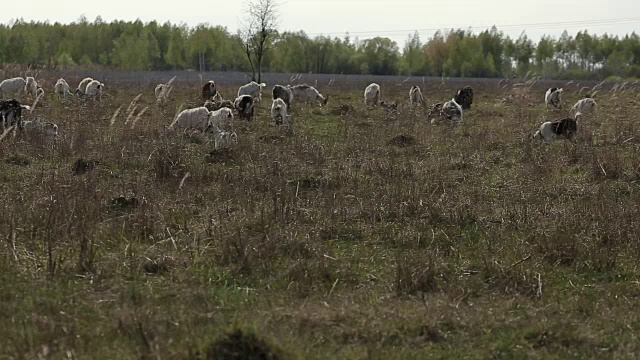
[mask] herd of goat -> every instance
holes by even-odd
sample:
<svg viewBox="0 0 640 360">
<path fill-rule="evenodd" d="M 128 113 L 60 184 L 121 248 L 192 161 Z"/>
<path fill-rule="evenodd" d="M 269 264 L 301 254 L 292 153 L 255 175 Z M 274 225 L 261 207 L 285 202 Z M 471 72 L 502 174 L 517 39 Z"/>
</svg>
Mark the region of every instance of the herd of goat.
<svg viewBox="0 0 640 360">
<path fill-rule="evenodd" d="M 195 131 L 213 135 L 216 149 L 224 149 L 234 146 L 238 140 L 237 135 L 233 130 L 234 112 L 241 119 L 251 121 L 255 113 L 255 103 L 262 101 L 261 90 L 267 85 L 253 81 L 240 87 L 234 101 L 224 99 L 213 81 L 207 81 L 202 88 L 201 95 L 204 102 L 203 106 L 187 109 L 180 112 L 169 127 L 186 131 Z M 315 87 L 304 84 L 292 86 L 275 85 L 272 90 L 271 116 L 276 127 L 283 127 L 292 133 L 291 116 L 289 112 L 295 102 L 327 105 L 328 97 L 321 94 Z M 22 120 L 22 111 L 32 111 L 32 106 L 23 105 L 14 98 L 8 100 L 0 100 L 0 133 L 2 137 L 15 126 L 20 131 L 36 131 L 55 138 L 58 132 L 58 125 L 48 122 Z M 558 137 L 571 139 L 577 131 L 577 122 L 584 114 L 594 112 L 598 104 L 588 96 L 576 103 L 572 108 L 573 117 L 543 123 L 533 137 L 547 143 Z M 453 124 L 463 123 L 463 112 L 471 108 L 474 94 L 472 88 L 467 86 L 459 90 L 451 100 L 433 105 L 426 117 L 434 124 L 441 120 L 446 120 Z M 15 77 L 0 82 L 0 99 L 7 95 L 16 95 L 29 94 L 38 100 L 44 96 L 44 90 L 37 83 L 33 77 Z M 386 113 L 397 113 L 397 103 L 387 103 L 381 99 L 381 86 L 373 82 L 364 90 L 364 104 L 370 107 L 380 105 Z M 87 77 L 81 81 L 75 91 L 76 96 L 100 101 L 104 84 L 97 80 Z M 560 108 L 563 88 L 550 88 L 545 95 L 545 102 L 548 107 Z M 425 107 L 426 103 L 419 86 L 412 86 L 409 92 L 409 103 L 411 107 Z M 158 84 L 155 88 L 155 96 L 158 104 L 162 104 L 169 96 L 174 78 L 165 84 Z M 72 95 L 71 88 L 64 79 L 59 79 L 54 86 L 54 93 L 63 98 Z"/>
</svg>

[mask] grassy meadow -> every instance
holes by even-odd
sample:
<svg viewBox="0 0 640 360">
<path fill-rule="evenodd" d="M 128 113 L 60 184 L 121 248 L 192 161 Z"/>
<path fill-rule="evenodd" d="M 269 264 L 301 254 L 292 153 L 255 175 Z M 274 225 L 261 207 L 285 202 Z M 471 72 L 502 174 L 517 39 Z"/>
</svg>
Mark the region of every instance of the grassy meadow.
<svg viewBox="0 0 640 360">
<path fill-rule="evenodd" d="M 55 145 L 43 138 L 10 133 L 0 143 L 0 359 L 539 359 L 634 359 L 640 351 L 640 268 L 640 130 L 636 124 L 640 98 L 638 88 L 603 88 L 594 96 L 600 106 L 597 116 L 585 116 L 576 139 L 544 145 L 530 138 L 542 121 L 563 117 L 581 96 L 578 84 L 565 85 L 562 111 L 546 110 L 542 85 L 516 86 L 512 83 L 474 83 L 475 101 L 462 126 L 431 125 L 422 110 L 412 111 L 407 107 L 409 84 L 381 83 L 383 99 L 399 101 L 400 115 L 393 117 L 363 106 L 362 89 L 319 88 L 329 99 L 327 106 L 295 104 L 291 112 L 295 136 L 274 128 L 269 113 L 271 83 L 252 123 L 235 121 L 239 145 L 229 152 L 215 152 L 207 138 L 182 136 L 166 129 L 180 106 L 200 106 L 199 86 L 176 85 L 165 107 L 156 106 L 152 87 L 107 86 L 102 102 L 58 101 L 49 93 L 25 119 L 51 120 L 60 127 Z M 450 100 L 459 84 L 427 83 L 423 91 L 428 104 Z M 141 96 L 132 114 L 127 108 L 139 92 Z M 222 94 L 230 98 L 237 88 L 222 88 Z"/>
</svg>

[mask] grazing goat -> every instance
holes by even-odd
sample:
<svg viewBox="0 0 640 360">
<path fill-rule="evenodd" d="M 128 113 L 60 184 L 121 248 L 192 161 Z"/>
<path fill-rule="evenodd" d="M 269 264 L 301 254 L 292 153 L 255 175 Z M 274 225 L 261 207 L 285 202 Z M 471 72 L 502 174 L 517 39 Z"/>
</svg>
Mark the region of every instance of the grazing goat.
<svg viewBox="0 0 640 360">
<path fill-rule="evenodd" d="M 104 84 L 97 80 L 92 80 L 86 87 L 86 91 L 84 95 L 87 97 L 93 98 L 95 102 L 96 101 L 100 101 L 103 88 L 104 88 Z"/>
<path fill-rule="evenodd" d="M 263 83 L 258 84 L 257 82 L 253 81 L 249 83 L 240 87 L 238 91 L 238 97 L 240 97 L 244 95 L 248 95 L 252 97 L 256 102 L 260 102 L 261 100 L 261 89 L 267 85 Z"/>
<path fill-rule="evenodd" d="M 159 84 L 155 86 L 154 93 L 157 101 L 159 101 L 162 97 L 167 91 L 169 89 L 169 85 L 167 84 Z"/>
<path fill-rule="evenodd" d="M 233 129 L 233 110 L 226 108 L 222 108 L 215 111 L 210 111 L 208 115 L 208 127 L 214 127 L 220 129 Z"/>
<path fill-rule="evenodd" d="M 381 101 L 380 104 L 383 109 L 384 109 L 385 113 L 392 114 L 396 114 L 398 113 L 397 108 L 397 103 L 395 103 L 389 104 L 384 101 Z"/>
<path fill-rule="evenodd" d="M 560 108 L 561 100 L 561 96 L 563 92 L 563 88 L 557 88 L 553 87 L 553 88 L 548 89 L 545 95 L 545 103 L 547 107 L 552 106 L 556 108 Z"/>
<path fill-rule="evenodd" d="M 222 108 L 228 108 L 232 110 L 235 109 L 234 104 L 234 103 L 229 100 L 223 100 L 219 101 L 211 100 L 206 100 L 203 106 L 207 108 L 210 111 L 214 111 L 218 110 Z"/>
<path fill-rule="evenodd" d="M 443 103 L 437 103 L 433 105 L 431 109 L 427 115 L 427 120 L 432 118 L 431 122 L 435 124 L 437 122 L 437 118 L 442 116 L 442 111 Z"/>
<path fill-rule="evenodd" d="M 254 98 L 249 95 L 241 95 L 235 99 L 234 103 L 234 107 L 238 112 L 240 119 L 245 119 L 251 121 L 254 114 Z"/>
<path fill-rule="evenodd" d="M 571 140 L 577 131 L 577 122 L 581 117 L 582 113 L 577 113 L 574 118 L 567 118 L 559 120 L 544 122 L 540 127 L 538 131 L 534 134 L 533 138 L 549 143 L 553 141 L 557 137 L 561 137 Z"/>
<path fill-rule="evenodd" d="M 171 128 L 188 129 L 196 129 L 204 132 L 210 127 L 211 123 L 209 120 L 210 112 L 207 108 L 203 107 L 196 108 L 188 109 L 181 111 L 176 118 L 175 122 L 171 126 Z"/>
<path fill-rule="evenodd" d="M 79 84 L 75 92 L 76 94 L 77 95 L 81 97 L 85 95 L 88 84 L 92 82 L 93 80 L 92 78 L 88 77 L 86 78 L 84 78 Z"/>
<path fill-rule="evenodd" d="M 427 116 L 427 119 L 432 119 L 430 123 L 435 124 L 438 122 L 438 118 L 448 120 L 454 123 L 461 123 L 463 120 L 463 110 L 461 106 L 453 99 L 443 104 L 441 103 L 434 104 Z"/>
<path fill-rule="evenodd" d="M 22 104 L 14 98 L 10 100 L 0 100 L 0 133 L 4 132 L 6 127 L 9 127 L 17 123 L 18 127 L 21 128 L 23 123 L 22 118 L 22 111 L 25 110 L 31 111 L 31 107 Z"/>
<path fill-rule="evenodd" d="M 214 81 L 208 81 L 203 85 L 201 93 L 203 101 L 204 100 L 209 100 L 217 94 L 216 85 Z"/>
<path fill-rule="evenodd" d="M 290 109 L 294 97 L 293 92 L 290 86 L 275 85 L 272 91 L 272 94 L 273 100 L 280 99 L 282 99 L 286 105 L 288 110 L 289 109 Z"/>
<path fill-rule="evenodd" d="M 33 135 L 53 138 L 51 139 L 56 140 L 58 133 L 58 126 L 55 124 L 50 122 L 32 121 L 23 121 L 20 129 L 29 135 Z"/>
<path fill-rule="evenodd" d="M 288 125 L 288 117 L 287 112 L 288 108 L 285 101 L 281 98 L 277 98 L 272 101 L 271 114 L 273 119 L 276 126 L 283 124 Z"/>
<path fill-rule="evenodd" d="M 597 104 L 593 98 L 586 98 L 579 100 L 572 108 L 572 112 L 577 113 L 586 114 L 594 112 L 597 110 Z"/>
<path fill-rule="evenodd" d="M 380 99 L 381 95 L 380 87 L 377 83 L 372 83 L 366 87 L 364 94 L 364 99 L 365 105 L 372 106 L 374 106 L 380 103 Z"/>
<path fill-rule="evenodd" d="M 62 78 L 58 79 L 54 87 L 54 90 L 57 95 L 58 93 L 58 98 L 63 97 L 65 100 L 67 95 L 71 95 L 70 88 L 70 87 L 66 81 Z"/>
<path fill-rule="evenodd" d="M 236 145 L 238 141 L 236 132 L 225 131 L 217 129 L 214 135 L 214 149 L 219 150 L 228 149 Z"/>
<path fill-rule="evenodd" d="M 463 109 L 461 105 L 456 102 L 455 98 L 443 104 L 442 111 L 443 113 L 448 120 L 459 123 L 463 122 Z M 470 102 L 469 105 L 470 108 Z"/>
<path fill-rule="evenodd" d="M 416 85 L 411 88 L 409 94 L 410 105 L 413 107 L 422 107 L 425 105 L 425 101 L 421 91 L 419 87 Z"/>
<path fill-rule="evenodd" d="M 295 100 L 305 103 L 313 102 L 317 102 L 321 105 L 326 105 L 328 101 L 328 97 L 325 98 L 322 94 L 319 93 L 317 89 L 311 86 L 304 84 L 292 86 L 291 90 Z"/>
<path fill-rule="evenodd" d="M 212 101 L 216 102 L 220 102 L 224 101 L 224 100 L 220 92 L 216 92 L 216 94 L 212 97 Z"/>
<path fill-rule="evenodd" d="M 26 91 L 26 80 L 21 77 L 16 77 L 14 78 L 6 79 L 0 82 L 0 98 L 5 95 L 15 95 L 19 96 Z"/>
<path fill-rule="evenodd" d="M 467 86 L 459 90 L 454 98 L 456 104 L 458 104 L 463 110 L 467 110 L 470 109 L 473 102 L 473 90 L 471 87 Z"/>
<path fill-rule="evenodd" d="M 26 80 L 25 91 L 33 97 L 37 97 L 37 91 L 39 87 L 37 83 L 33 77 L 27 77 Z"/>
</svg>

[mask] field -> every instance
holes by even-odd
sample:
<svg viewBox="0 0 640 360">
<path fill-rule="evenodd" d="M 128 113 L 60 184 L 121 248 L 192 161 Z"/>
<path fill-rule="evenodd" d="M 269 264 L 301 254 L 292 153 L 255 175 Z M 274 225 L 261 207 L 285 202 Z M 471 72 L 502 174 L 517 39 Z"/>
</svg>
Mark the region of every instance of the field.
<svg viewBox="0 0 640 360">
<path fill-rule="evenodd" d="M 156 107 L 152 86 L 131 84 L 107 87 L 102 103 L 60 102 L 49 94 L 28 117 L 57 122 L 61 131 L 55 145 L 43 138 L 9 134 L 0 143 L 0 358 L 77 359 L 399 359 L 448 358 L 633 359 L 640 351 L 640 272 L 638 268 L 640 253 L 640 131 L 636 124 L 640 98 L 638 88 L 604 88 L 597 93 L 598 115 L 585 117 L 576 140 L 543 145 L 530 139 L 542 121 L 564 116 L 579 97 L 579 84 L 565 85 L 562 111 L 545 110 L 543 85 L 516 86 L 512 83 L 471 83 L 477 97 L 462 126 L 430 125 L 421 111 L 411 112 L 406 103 L 410 84 L 382 83 L 383 99 L 400 101 L 400 115 L 393 117 L 362 105 L 362 89 L 320 88 L 331 97 L 327 106 L 293 105 L 294 136 L 274 128 L 268 115 L 269 91 L 265 91 L 254 122 L 235 121 L 240 144 L 230 152 L 216 152 L 206 138 L 185 136 L 166 130 L 180 104 L 199 104 L 199 85 L 178 84 L 165 108 Z M 429 103 L 449 100 L 460 83 L 428 82 L 423 92 Z M 126 109 L 138 93 L 142 93 L 133 116 Z M 228 98 L 236 88 L 222 88 Z"/>
</svg>

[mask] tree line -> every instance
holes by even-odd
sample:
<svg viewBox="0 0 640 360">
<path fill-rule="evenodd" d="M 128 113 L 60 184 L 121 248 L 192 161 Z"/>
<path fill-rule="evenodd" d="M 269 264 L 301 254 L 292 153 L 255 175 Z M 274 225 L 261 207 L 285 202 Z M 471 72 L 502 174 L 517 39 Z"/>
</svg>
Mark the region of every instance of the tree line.
<svg viewBox="0 0 640 360">
<path fill-rule="evenodd" d="M 262 67 L 265 72 L 315 73 L 467 77 L 502 77 L 535 73 L 545 78 L 572 79 L 640 78 L 640 37 L 635 33 L 623 36 L 593 35 L 586 31 L 580 31 L 574 36 L 565 31 L 559 38 L 544 36 L 536 43 L 524 33 L 513 39 L 494 27 L 478 33 L 461 29 L 439 31 L 424 42 L 417 33 L 408 36 L 402 48 L 389 38 L 379 37 L 363 40 L 346 35 L 342 37 L 317 36 L 311 37 L 304 32 L 274 32 L 268 39 L 268 50 L 263 54 Z M 104 22 L 99 16 L 92 23 L 82 16 L 78 21 L 66 24 L 17 20 L 10 24 L 0 25 L 0 64 L 14 63 L 61 68 L 84 67 L 95 67 L 125 70 L 168 70 L 190 69 L 210 71 L 251 71 L 251 63 L 246 59 L 246 40 L 240 32 L 234 34 L 220 26 L 200 25 L 191 28 L 183 24 L 131 21 Z"/>
</svg>

